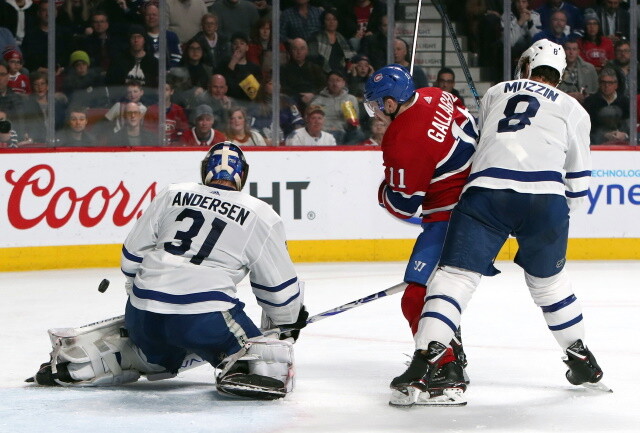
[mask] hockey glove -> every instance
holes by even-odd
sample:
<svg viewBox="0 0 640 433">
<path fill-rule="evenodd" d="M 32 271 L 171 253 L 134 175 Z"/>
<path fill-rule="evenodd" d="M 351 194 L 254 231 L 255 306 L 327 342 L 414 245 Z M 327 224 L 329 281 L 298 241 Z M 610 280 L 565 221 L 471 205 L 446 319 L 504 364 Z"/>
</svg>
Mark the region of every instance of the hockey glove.
<svg viewBox="0 0 640 433">
<path fill-rule="evenodd" d="M 300 330 L 306 326 L 309 315 L 304 305 L 302 305 L 296 322 L 289 324 L 282 324 L 278 325 L 279 328 L 284 329 L 292 329 L 289 331 L 280 333 L 279 340 L 285 340 L 289 338 L 293 338 L 293 342 L 297 341 L 300 333 Z"/>
</svg>

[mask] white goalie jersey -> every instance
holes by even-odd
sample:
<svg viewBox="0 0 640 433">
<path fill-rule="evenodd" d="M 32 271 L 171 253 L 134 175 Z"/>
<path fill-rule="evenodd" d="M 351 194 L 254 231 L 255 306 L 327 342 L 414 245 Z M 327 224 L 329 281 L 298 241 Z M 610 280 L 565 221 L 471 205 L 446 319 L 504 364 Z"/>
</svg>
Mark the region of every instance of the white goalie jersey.
<svg viewBox="0 0 640 433">
<path fill-rule="evenodd" d="M 160 192 L 137 222 L 122 246 L 121 268 L 127 277 L 133 278 L 133 286 L 128 290 L 131 304 L 138 309 L 165 314 L 194 314 L 228 310 L 240 303 L 236 296 L 236 285 L 250 272 L 251 286 L 259 304 L 275 324 L 295 323 L 303 301 L 302 288 L 287 250 L 283 222 L 269 205 L 245 193 L 218 186 L 209 186 L 193 183 L 172 184 Z"/>
<path fill-rule="evenodd" d="M 502 82 L 490 88 L 482 99 L 479 122 L 481 136 L 466 188 L 476 186 L 493 189 L 511 189 L 518 192 L 536 194 L 556 194 L 566 196 L 571 209 L 578 207 L 587 197 L 591 170 L 590 141 L 589 137 L 591 125 L 588 114 L 576 100 L 554 87 L 526 79 Z"/>
</svg>

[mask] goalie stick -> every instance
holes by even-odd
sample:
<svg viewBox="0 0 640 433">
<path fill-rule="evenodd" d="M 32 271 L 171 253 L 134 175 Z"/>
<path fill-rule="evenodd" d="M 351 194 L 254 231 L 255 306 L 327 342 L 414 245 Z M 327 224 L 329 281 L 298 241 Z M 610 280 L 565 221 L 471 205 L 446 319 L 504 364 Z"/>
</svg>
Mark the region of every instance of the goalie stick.
<svg viewBox="0 0 640 433">
<path fill-rule="evenodd" d="M 432 0 L 433 3 L 440 15 L 447 28 L 463 71 L 466 80 L 475 100 L 477 106 L 480 110 L 480 99 L 466 61 L 463 55 L 462 50 L 458 41 L 456 33 L 448 16 L 440 0 Z"/>
</svg>

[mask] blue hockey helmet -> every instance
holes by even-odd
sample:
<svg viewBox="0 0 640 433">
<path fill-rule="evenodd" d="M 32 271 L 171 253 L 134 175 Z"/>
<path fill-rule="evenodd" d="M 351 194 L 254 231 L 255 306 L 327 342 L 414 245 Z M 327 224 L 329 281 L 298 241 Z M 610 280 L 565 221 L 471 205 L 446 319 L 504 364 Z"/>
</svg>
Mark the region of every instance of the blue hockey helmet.
<svg viewBox="0 0 640 433">
<path fill-rule="evenodd" d="M 365 85 L 364 97 L 365 99 L 365 107 L 369 115 L 373 117 L 373 109 L 377 107 L 380 111 L 384 112 L 384 98 L 388 97 L 393 98 L 399 105 L 409 100 L 415 94 L 415 84 L 409 72 L 404 66 L 397 64 L 390 64 L 379 69 L 370 76 Z"/>
<path fill-rule="evenodd" d="M 224 141 L 213 145 L 201 163 L 201 178 L 203 184 L 208 185 L 214 180 L 226 180 L 234 182 L 238 191 L 242 190 L 246 181 L 249 169 L 249 165 L 246 160 L 241 148 L 229 141 Z"/>
</svg>

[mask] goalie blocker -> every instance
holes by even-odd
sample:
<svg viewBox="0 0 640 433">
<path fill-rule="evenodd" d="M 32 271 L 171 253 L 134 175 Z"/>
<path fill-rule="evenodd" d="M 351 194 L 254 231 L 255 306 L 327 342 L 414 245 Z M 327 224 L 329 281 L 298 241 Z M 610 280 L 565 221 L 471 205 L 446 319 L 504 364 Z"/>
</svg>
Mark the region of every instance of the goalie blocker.
<svg viewBox="0 0 640 433">
<path fill-rule="evenodd" d="M 115 386 L 135 382 L 142 376 L 146 376 L 147 380 L 152 381 L 171 378 L 176 376 L 158 365 L 149 363 L 143 353 L 131 342 L 124 327 L 124 319 L 122 316 L 75 328 L 55 328 L 48 331 L 52 346 L 51 358 L 49 362 L 42 364 L 36 375 L 26 381 L 48 386 L 89 387 L 104 386 Z M 257 336 L 248 340 L 240 351 L 224 359 L 218 367 L 223 369 L 216 377 L 216 388 L 222 394 L 259 399 L 275 399 L 283 397 L 294 388 L 293 345 L 289 342 L 261 336 Z M 196 354 L 188 354 L 178 372 L 185 371 L 206 363 Z"/>
</svg>

